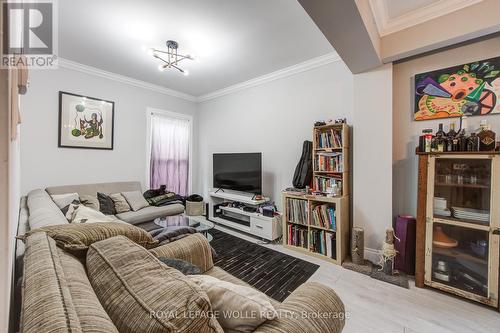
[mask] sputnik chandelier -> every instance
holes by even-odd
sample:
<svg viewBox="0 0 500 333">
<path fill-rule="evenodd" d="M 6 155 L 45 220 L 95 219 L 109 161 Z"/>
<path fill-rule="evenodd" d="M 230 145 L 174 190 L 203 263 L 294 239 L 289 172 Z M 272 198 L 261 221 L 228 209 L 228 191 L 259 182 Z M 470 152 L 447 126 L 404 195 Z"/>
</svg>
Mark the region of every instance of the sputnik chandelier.
<svg viewBox="0 0 500 333">
<path fill-rule="evenodd" d="M 164 71 L 167 69 L 172 68 L 176 69 L 186 76 L 189 75 L 189 71 L 185 69 L 179 68 L 179 63 L 185 59 L 194 60 L 194 56 L 190 55 L 183 55 L 178 53 L 178 49 L 179 45 L 176 41 L 170 40 L 166 41 L 167 50 L 162 50 L 153 48 L 149 48 L 148 53 L 153 56 L 153 57 L 162 61 L 158 68 L 160 71 Z"/>
</svg>

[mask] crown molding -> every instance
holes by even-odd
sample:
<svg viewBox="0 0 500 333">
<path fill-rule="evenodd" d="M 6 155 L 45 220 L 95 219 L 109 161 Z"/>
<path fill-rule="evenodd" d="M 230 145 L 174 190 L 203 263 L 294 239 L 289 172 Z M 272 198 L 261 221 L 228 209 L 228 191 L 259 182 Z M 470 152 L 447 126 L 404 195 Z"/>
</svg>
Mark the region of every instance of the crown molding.
<svg viewBox="0 0 500 333">
<path fill-rule="evenodd" d="M 327 54 L 262 76 L 221 89 L 198 97 L 167 88 L 118 74 L 110 72 L 62 58 L 57 59 L 59 66 L 63 68 L 79 71 L 88 74 L 97 76 L 149 90 L 193 102 L 203 102 L 246 89 L 260 85 L 306 71 L 331 63 L 341 60 L 340 56 L 335 52 Z"/>
<path fill-rule="evenodd" d="M 198 102 L 202 102 L 214 99 L 226 95 L 243 90 L 260 85 L 296 74 L 316 68 L 327 64 L 341 60 L 340 56 L 335 51 L 322 56 L 308 60 L 304 62 L 279 70 L 253 79 L 230 86 L 198 97 Z"/>
<path fill-rule="evenodd" d="M 132 78 L 111 72 L 106 71 L 90 66 L 79 63 L 62 58 L 58 58 L 58 63 L 60 67 L 68 69 L 74 70 L 88 74 L 97 76 L 112 80 L 118 82 L 149 90 L 166 95 L 183 99 L 189 101 L 193 102 L 197 102 L 197 97 L 181 92 L 154 84 Z"/>
<path fill-rule="evenodd" d="M 484 0 L 441 0 L 423 7 L 411 11 L 395 18 L 389 18 L 387 4 L 387 0 L 369 0 L 380 37 L 382 37 L 405 29 L 454 12 L 478 3 Z"/>
</svg>

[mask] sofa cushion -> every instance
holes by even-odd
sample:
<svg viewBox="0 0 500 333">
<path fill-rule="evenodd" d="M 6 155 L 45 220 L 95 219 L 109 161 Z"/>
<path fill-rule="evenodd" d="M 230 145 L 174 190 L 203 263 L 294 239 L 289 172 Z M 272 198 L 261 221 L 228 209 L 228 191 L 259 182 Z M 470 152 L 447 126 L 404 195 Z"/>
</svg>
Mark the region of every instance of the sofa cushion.
<svg viewBox="0 0 500 333">
<path fill-rule="evenodd" d="M 66 193 L 68 194 L 52 195 L 51 194 L 51 198 L 56 204 L 60 209 L 62 209 L 70 204 L 76 200 L 76 201 L 80 201 L 78 193 Z"/>
<path fill-rule="evenodd" d="M 231 283 L 243 286 L 251 287 L 249 284 L 238 278 L 232 275 L 221 268 L 216 266 L 214 266 L 209 270 L 203 273 L 204 274 L 217 278 L 224 281 L 231 282 Z M 274 307 L 277 308 L 281 303 L 271 298 L 269 298 L 269 300 Z M 157 248 L 150 251 L 154 251 L 159 248 Z"/>
<path fill-rule="evenodd" d="M 101 303 L 120 332 L 223 332 L 220 326 L 211 314 L 211 307 L 208 297 L 199 287 L 178 271 L 163 264 L 146 250 L 122 236 L 118 236 L 91 245 L 87 254 L 87 267 L 89 279 Z"/>
<path fill-rule="evenodd" d="M 113 215 L 107 216 L 102 213 L 101 212 L 85 206 L 82 204 L 76 206 L 72 205 L 74 208 L 72 213 L 70 219 L 69 218 L 70 223 L 88 223 L 107 222 L 111 222 L 116 221 Z M 68 217 L 68 215 L 65 216 Z"/>
<path fill-rule="evenodd" d="M 243 286 L 218 279 L 208 275 L 193 275 L 188 277 L 206 292 L 212 305 L 213 310 L 220 315 L 216 318 L 225 331 L 248 333 L 252 332 L 260 325 L 266 321 L 275 318 L 277 314 L 275 309 L 270 302 L 267 296 L 261 292 L 251 287 Z M 243 314 L 243 316 L 237 316 L 233 313 Z"/>
<path fill-rule="evenodd" d="M 141 192 L 139 191 L 132 191 L 128 192 L 122 192 L 122 194 L 125 198 L 133 211 L 137 211 L 141 209 L 149 206 L 149 204 L 143 196 Z"/>
<path fill-rule="evenodd" d="M 121 220 L 133 224 L 139 224 L 144 222 L 148 222 L 154 220 L 155 218 L 174 215 L 180 214 L 184 212 L 184 206 L 180 204 L 172 204 L 174 205 L 163 206 L 159 207 L 151 206 L 146 207 L 137 211 L 131 211 L 123 213 L 117 214 L 115 215 Z"/>
<path fill-rule="evenodd" d="M 54 239 L 59 246 L 69 252 L 79 255 L 85 254 L 88 248 L 92 243 L 111 238 L 115 236 L 122 235 L 128 238 L 132 241 L 146 248 L 152 248 L 158 244 L 145 230 L 126 223 L 112 222 L 89 223 L 91 224 L 74 223 L 62 225 L 49 226 L 30 231 L 24 236 L 24 238 L 38 232 L 45 232 L 49 236 Z"/>
<path fill-rule="evenodd" d="M 78 318 L 73 304 L 65 275 L 61 265 L 55 242 L 44 233 L 39 232 L 29 236 L 26 242 L 26 250 L 24 260 L 24 274 L 23 278 L 20 332 L 82 332 Z"/>
<path fill-rule="evenodd" d="M 27 204 L 29 212 L 29 225 L 30 229 L 35 229 L 46 226 L 62 224 L 68 224 L 67 220 L 61 211 L 47 193 L 44 190 L 39 189 L 28 192 L 27 200 Z"/>
<path fill-rule="evenodd" d="M 109 195 L 109 197 L 113 200 L 116 213 L 122 213 L 130 211 L 131 209 L 130 205 L 129 205 L 124 196 L 120 193 L 114 193 Z"/>
<path fill-rule="evenodd" d="M 100 303 L 89 281 L 84 264 L 78 258 L 59 248 L 56 249 L 60 260 L 62 269 L 66 278 L 68 290 L 70 292 L 73 305 L 83 332 L 118 332 L 112 321 Z"/>
<path fill-rule="evenodd" d="M 99 201 L 97 197 L 97 195 L 89 195 L 83 194 L 85 195 L 80 195 L 80 200 L 82 204 L 86 206 L 95 210 L 100 210 Z"/>
<path fill-rule="evenodd" d="M 99 208 L 102 213 L 106 215 L 115 215 L 116 211 L 114 203 L 112 199 L 106 194 L 99 192 L 98 191 L 97 196 L 99 203 Z"/>
</svg>

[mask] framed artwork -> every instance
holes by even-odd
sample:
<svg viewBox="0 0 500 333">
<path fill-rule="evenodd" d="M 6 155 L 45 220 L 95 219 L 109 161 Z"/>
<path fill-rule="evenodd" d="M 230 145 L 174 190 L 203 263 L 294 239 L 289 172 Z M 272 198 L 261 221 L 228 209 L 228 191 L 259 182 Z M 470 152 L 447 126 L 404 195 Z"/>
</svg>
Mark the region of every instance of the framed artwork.
<svg viewBox="0 0 500 333">
<path fill-rule="evenodd" d="M 452 117 L 489 115 L 500 114 L 500 57 L 497 57 L 419 74 L 415 75 L 414 102 L 414 120 L 426 120 Z"/>
<path fill-rule="evenodd" d="M 59 94 L 59 134 L 58 147 L 70 148 L 102 149 L 113 150 L 114 128 L 114 102 L 99 99 L 60 91 Z"/>
</svg>

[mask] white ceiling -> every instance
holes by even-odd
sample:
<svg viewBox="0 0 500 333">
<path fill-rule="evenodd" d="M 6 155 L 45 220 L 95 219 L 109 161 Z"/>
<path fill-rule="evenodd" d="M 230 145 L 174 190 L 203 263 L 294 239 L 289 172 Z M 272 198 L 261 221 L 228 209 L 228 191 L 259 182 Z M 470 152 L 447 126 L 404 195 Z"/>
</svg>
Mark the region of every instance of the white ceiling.
<svg viewBox="0 0 500 333">
<path fill-rule="evenodd" d="M 425 22 L 467 7 L 482 1 L 483 0 L 369 0 L 375 20 L 380 36 L 384 36 Z"/>
<path fill-rule="evenodd" d="M 144 0 L 72 0 L 59 2 L 59 56 L 72 61 L 197 96 L 209 93 L 334 51 L 332 47 L 296 0 Z M 180 43 L 179 52 L 194 54 L 200 59 L 196 62 L 187 61 L 183 67 L 189 69 L 190 75 L 186 77 L 174 70 L 162 72 L 158 70 L 158 61 L 147 55 L 140 47 L 163 47 L 167 39 L 174 39 Z"/>
</svg>

